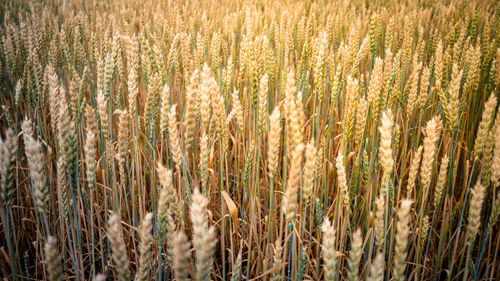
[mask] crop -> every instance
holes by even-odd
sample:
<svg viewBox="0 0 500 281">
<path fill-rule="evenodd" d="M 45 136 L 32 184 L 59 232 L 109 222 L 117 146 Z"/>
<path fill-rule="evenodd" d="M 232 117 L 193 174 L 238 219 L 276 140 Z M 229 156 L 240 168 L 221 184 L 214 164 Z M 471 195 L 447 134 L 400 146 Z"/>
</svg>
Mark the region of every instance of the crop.
<svg viewBox="0 0 500 281">
<path fill-rule="evenodd" d="M 371 1 L 353 0 L 339 1 L 119 0 L 99 1 L 65 0 L 40 1 L 14 0 L 0 3 L 0 275 L 10 280 L 258 280 L 500 280 L 500 114 L 500 2 L 492 0 L 472 1 Z"/>
</svg>

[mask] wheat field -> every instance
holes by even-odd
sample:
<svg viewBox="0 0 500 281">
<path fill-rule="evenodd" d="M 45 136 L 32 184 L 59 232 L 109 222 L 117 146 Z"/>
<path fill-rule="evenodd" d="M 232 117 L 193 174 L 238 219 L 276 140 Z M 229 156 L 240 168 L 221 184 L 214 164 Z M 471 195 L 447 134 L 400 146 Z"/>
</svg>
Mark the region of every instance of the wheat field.
<svg viewBox="0 0 500 281">
<path fill-rule="evenodd" d="M 493 0 L 374 0 L 303 1 L 223 0 L 91 0 L 7 0 L 0 3 L 0 279 L 5 280 L 139 280 L 272 280 L 370 280 L 500 280 L 500 107 L 500 2 Z"/>
</svg>

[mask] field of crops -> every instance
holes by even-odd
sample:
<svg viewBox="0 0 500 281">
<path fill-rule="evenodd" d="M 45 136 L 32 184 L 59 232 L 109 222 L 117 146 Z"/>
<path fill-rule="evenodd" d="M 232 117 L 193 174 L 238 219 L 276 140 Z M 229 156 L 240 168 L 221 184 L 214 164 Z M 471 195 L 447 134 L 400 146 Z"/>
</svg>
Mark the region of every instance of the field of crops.
<svg viewBox="0 0 500 281">
<path fill-rule="evenodd" d="M 464 1 L 440 0 L 312 0 L 308 1 L 220 0 L 91 0 L 7 0 L 0 3 L 0 275 L 6 280 L 139 280 L 232 280 L 330 280 L 348 281 L 363 280 L 500 280 L 500 44 L 500 2 L 493 0 Z"/>
</svg>

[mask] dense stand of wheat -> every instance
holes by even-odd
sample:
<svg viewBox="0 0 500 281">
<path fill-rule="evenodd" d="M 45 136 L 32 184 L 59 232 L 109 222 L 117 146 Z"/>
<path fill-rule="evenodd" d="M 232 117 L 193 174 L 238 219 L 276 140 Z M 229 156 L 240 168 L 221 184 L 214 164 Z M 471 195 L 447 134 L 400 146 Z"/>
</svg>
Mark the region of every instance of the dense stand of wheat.
<svg viewBox="0 0 500 281">
<path fill-rule="evenodd" d="M 13 0 L 0 3 L 0 275 L 9 280 L 257 280 L 500 280 L 500 240 L 498 219 L 500 212 L 500 3 L 494 0 L 468 1 L 405 0 L 277 1 L 114 0 L 104 1 L 62 0 L 41 1 Z"/>
</svg>

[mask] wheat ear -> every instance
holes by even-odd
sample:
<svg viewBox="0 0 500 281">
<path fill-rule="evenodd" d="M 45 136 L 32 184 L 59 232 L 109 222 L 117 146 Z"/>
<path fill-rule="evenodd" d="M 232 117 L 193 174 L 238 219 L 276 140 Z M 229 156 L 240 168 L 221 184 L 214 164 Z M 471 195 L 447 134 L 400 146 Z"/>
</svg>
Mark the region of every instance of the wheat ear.
<svg viewBox="0 0 500 281">
<path fill-rule="evenodd" d="M 48 208 L 49 194 L 49 190 L 47 186 L 44 174 L 44 167 L 45 163 L 43 159 L 42 147 L 40 142 L 34 140 L 29 131 L 30 126 L 27 125 L 23 127 L 23 135 L 25 143 L 25 150 L 29 166 L 31 179 L 33 184 L 35 204 L 37 211 L 42 213 L 46 212 Z"/>
<path fill-rule="evenodd" d="M 317 154 L 317 150 L 312 139 L 306 146 L 305 157 L 306 159 L 304 168 L 302 192 L 304 201 L 307 205 L 309 202 L 313 192 L 314 182 L 315 170 Z"/>
<path fill-rule="evenodd" d="M 425 136 L 423 145 L 424 149 L 423 157 L 421 167 L 421 182 L 424 187 L 427 187 L 430 182 L 432 173 L 433 164 L 437 150 L 437 144 L 442 126 L 441 120 L 436 116 L 427 123 L 425 130 Z"/>
<path fill-rule="evenodd" d="M 299 189 L 300 177 L 300 173 L 302 164 L 304 145 L 299 143 L 296 147 L 293 153 L 292 159 L 290 167 L 290 174 L 287 181 L 287 187 L 283 199 L 283 211 L 286 215 L 286 219 L 289 220 L 295 217 L 297 209 L 297 193 Z"/>
<path fill-rule="evenodd" d="M 391 144 L 392 138 L 392 132 L 394 123 L 393 120 L 393 115 L 391 110 L 387 110 L 382 116 L 381 125 L 379 129 L 380 135 L 380 155 L 381 153 L 380 159 L 381 165 L 384 171 L 384 174 L 389 175 L 392 171 L 394 162 Z"/>
<path fill-rule="evenodd" d="M 272 180 L 275 176 L 278 164 L 278 160 L 280 145 L 281 130 L 280 114 L 279 107 L 275 107 L 270 117 L 270 129 L 268 135 L 268 149 L 267 156 L 269 176 Z"/>
<path fill-rule="evenodd" d="M 492 133 L 494 134 L 494 144 L 492 160 L 491 167 L 491 180 L 494 184 L 495 186 L 499 186 L 500 184 L 500 116 L 499 111 L 500 113 L 500 107 L 497 112 L 497 116 L 495 120 L 494 125 L 492 129 Z"/>
<path fill-rule="evenodd" d="M 283 252 L 283 247 L 280 239 L 277 239 L 274 244 L 273 259 L 273 267 L 280 266 L 283 262 L 282 256 Z M 277 281 L 281 280 L 282 276 L 281 274 L 282 270 L 276 270 L 272 275 L 270 279 L 272 281 Z"/>
<path fill-rule="evenodd" d="M 369 281 L 380 281 L 384 280 L 384 266 L 385 268 L 384 259 L 384 255 L 383 253 L 379 251 L 376 255 L 376 256 L 372 263 L 369 267 L 369 271 L 368 276 L 366 280 Z"/>
<path fill-rule="evenodd" d="M 170 109 L 168 116 L 168 132 L 170 144 L 170 149 L 175 165 L 177 171 L 180 172 L 180 167 L 183 161 L 183 157 L 180 142 L 180 138 L 178 128 L 178 124 L 176 116 L 176 105 L 173 105 Z"/>
<path fill-rule="evenodd" d="M 47 264 L 48 280 L 51 281 L 60 281 L 64 280 L 64 276 L 63 269 L 61 262 L 61 257 L 58 249 L 57 244 L 56 238 L 52 236 L 48 236 L 44 249 L 46 264 Z"/>
<path fill-rule="evenodd" d="M 153 228 L 152 221 L 153 216 L 152 213 L 148 213 L 143 219 L 141 226 L 140 231 L 141 242 L 139 250 L 140 250 L 139 265 L 138 270 L 135 277 L 135 281 L 144 281 L 149 280 L 149 276 L 151 267 L 151 259 L 152 253 L 151 249 L 152 245 L 152 226 Z"/>
<path fill-rule="evenodd" d="M 476 237 L 480 227 L 481 221 L 481 211 L 484 198 L 484 191 L 485 187 L 482 185 L 480 180 L 478 180 L 475 186 L 471 192 L 471 196 L 469 204 L 469 210 L 467 230 L 467 242 L 470 246 L 474 241 Z"/>
<path fill-rule="evenodd" d="M 116 268 L 117 275 L 116 279 L 120 281 L 125 281 L 130 280 L 129 261 L 127 255 L 127 251 L 125 243 L 123 238 L 121 224 L 121 220 L 117 214 L 112 214 L 108 222 L 108 239 L 109 239 L 112 252 L 112 257 L 114 261 Z"/>
<path fill-rule="evenodd" d="M 363 241 L 362 238 L 361 231 L 359 228 L 353 235 L 352 240 L 351 247 L 349 255 L 348 270 L 347 280 L 350 281 L 354 281 L 358 280 L 359 266 L 361 258 L 362 252 Z"/>
<path fill-rule="evenodd" d="M 385 237 L 385 199 L 383 195 L 380 195 L 376 200 L 375 227 L 375 243 L 377 247 L 378 250 L 382 250 L 384 245 Z"/>
<path fill-rule="evenodd" d="M 337 180 L 340 191 L 340 194 L 343 201 L 344 206 L 348 209 L 350 202 L 350 198 L 348 189 L 347 184 L 347 178 L 345 168 L 343 161 L 343 158 L 342 151 L 339 151 L 335 162 L 337 170 Z"/>
<path fill-rule="evenodd" d="M 331 281 L 336 280 L 337 274 L 337 266 L 338 260 L 336 254 L 335 246 L 336 238 L 336 232 L 334 227 L 328 218 L 326 218 L 321 227 L 321 231 L 323 236 L 321 245 L 322 249 L 324 274 L 324 279 L 327 281 Z"/>
<path fill-rule="evenodd" d="M 209 227 L 208 222 L 207 210 L 208 200 L 205 196 L 203 196 L 197 188 L 192 195 L 192 202 L 190 208 L 190 214 L 193 230 L 193 246 L 196 251 L 196 263 L 195 280 L 200 281 L 206 281 L 210 280 L 210 274 L 212 270 L 213 256 L 215 252 L 215 247 L 217 243 L 216 233 L 214 227 Z"/>
<path fill-rule="evenodd" d="M 63 215 L 67 218 L 69 214 L 70 202 L 70 196 L 68 188 L 67 173 L 66 165 L 64 160 L 62 156 L 59 156 L 57 162 L 57 186 L 58 202 Z"/>
<path fill-rule="evenodd" d="M 190 248 L 190 244 L 187 237 L 183 231 L 178 231 L 173 237 L 173 249 L 172 253 L 173 257 L 173 268 L 175 280 L 182 281 L 189 281 L 189 272 L 190 262 L 189 264 L 190 254 L 189 252 Z"/>
<path fill-rule="evenodd" d="M 474 146 L 474 154 L 475 158 L 479 158 L 482 155 L 486 141 L 487 135 L 494 117 L 495 109 L 497 102 L 496 95 L 490 95 L 490 96 L 485 105 L 481 120 L 479 124 Z"/>
<path fill-rule="evenodd" d="M 443 192 L 446 182 L 448 169 L 449 159 L 448 155 L 444 155 L 441 160 L 441 165 L 439 169 L 438 177 L 434 196 L 434 209 L 437 209 L 438 207 L 441 202 Z"/>
<path fill-rule="evenodd" d="M 208 176 L 208 166 L 210 151 L 211 150 L 209 144 L 209 138 L 207 134 L 202 134 L 204 135 L 200 137 L 200 157 L 199 168 L 201 180 L 202 189 L 205 193 L 207 188 Z"/>
<path fill-rule="evenodd" d="M 162 91 L 161 95 L 160 120 L 160 131 L 162 134 L 167 131 L 169 122 L 169 113 L 170 105 L 169 101 L 170 97 L 170 88 L 166 85 L 165 85 Z"/>
<path fill-rule="evenodd" d="M 127 155 L 129 147 L 129 120 L 127 111 L 118 111 L 114 111 L 119 113 L 118 132 L 118 154 L 119 170 L 121 183 L 125 185 L 125 180 L 127 177 L 125 169 L 126 167 L 126 163 Z"/>
<path fill-rule="evenodd" d="M 259 132 L 261 133 L 267 130 L 267 124 L 266 124 L 268 113 L 267 109 L 268 87 L 268 83 L 269 79 L 267 74 L 265 74 L 261 79 L 259 89 L 259 109 L 258 107 L 259 113 L 258 111 Z"/>
<path fill-rule="evenodd" d="M 407 187 L 407 192 L 413 192 L 413 191 L 415 187 L 415 183 L 418 173 L 420 166 L 420 164 L 422 157 L 423 146 L 419 146 L 417 150 L 415 152 L 411 161 L 409 172 Z"/>
<path fill-rule="evenodd" d="M 185 133 L 185 141 L 186 149 L 190 147 L 193 143 L 196 130 L 196 117 L 199 113 L 199 106 L 198 108 L 197 103 L 199 84 L 199 73 L 197 68 L 191 75 L 186 91 L 186 107 L 184 123 L 184 127 L 186 128 Z"/>
<path fill-rule="evenodd" d="M 400 205 L 398 213 L 398 217 L 396 233 L 394 256 L 393 276 L 396 281 L 403 281 L 405 277 L 404 273 L 406 265 L 408 238 L 410 231 L 409 225 L 410 217 L 410 211 L 412 202 L 409 200 L 403 200 Z"/>
<path fill-rule="evenodd" d="M 12 196 L 14 191 L 15 175 L 16 153 L 18 148 L 17 141 L 17 137 L 13 133 L 11 129 L 8 129 L 5 133 L 5 139 L 0 141 L 0 203 L 6 206 L 10 206 L 12 203 Z"/>
<path fill-rule="evenodd" d="M 182 223 L 183 219 L 182 211 L 182 207 L 178 197 L 177 191 L 173 184 L 173 172 L 164 167 L 159 161 L 157 167 L 158 177 L 162 187 L 158 201 L 158 206 L 157 210 L 159 235 L 160 239 L 164 239 L 165 230 L 167 222 L 167 211 L 174 216 L 178 224 Z"/>
</svg>

